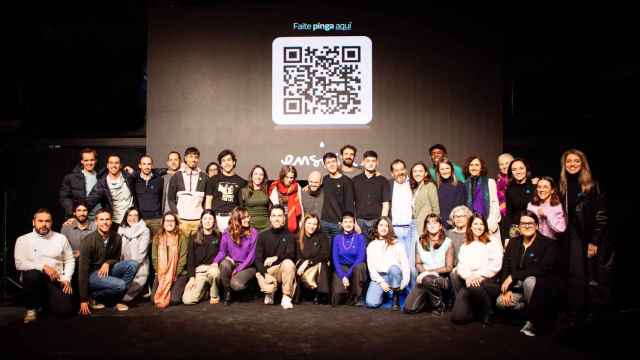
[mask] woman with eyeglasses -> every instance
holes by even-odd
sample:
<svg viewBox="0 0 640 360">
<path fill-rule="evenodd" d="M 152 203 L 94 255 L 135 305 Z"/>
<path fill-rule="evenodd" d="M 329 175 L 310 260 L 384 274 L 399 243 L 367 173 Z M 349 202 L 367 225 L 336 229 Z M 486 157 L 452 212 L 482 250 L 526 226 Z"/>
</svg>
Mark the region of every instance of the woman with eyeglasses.
<svg viewBox="0 0 640 360">
<path fill-rule="evenodd" d="M 543 235 L 551 239 L 557 239 L 558 235 L 562 233 L 566 230 L 567 223 L 565 214 L 561 204 L 554 179 L 545 175 L 539 179 L 536 185 L 536 191 L 532 201 L 528 204 L 527 209 L 537 215 L 539 220 L 539 232 Z"/>
<path fill-rule="evenodd" d="M 608 215 L 605 196 L 598 183 L 593 179 L 589 164 L 585 154 L 577 149 L 570 149 L 561 156 L 560 191 L 561 200 L 568 218 L 567 230 L 568 274 L 568 296 L 570 321 L 577 324 L 586 318 L 590 314 L 596 317 L 601 310 L 612 303 L 611 285 L 615 262 L 615 248 L 607 235 L 608 221 Z"/>
<path fill-rule="evenodd" d="M 525 310 L 526 323 L 520 331 L 526 336 L 535 336 L 539 330 L 545 330 L 555 315 L 557 294 L 560 284 L 557 272 L 558 242 L 550 239 L 538 232 L 539 226 L 539 220 L 536 214 L 527 210 L 522 212 L 519 217 L 519 236 L 510 240 L 504 255 L 502 270 L 501 293 L 496 302 L 498 307 L 504 309 Z"/>
<path fill-rule="evenodd" d="M 161 229 L 154 237 L 152 245 L 152 260 L 156 273 L 152 294 L 154 304 L 159 308 L 165 308 L 171 305 L 176 305 L 181 303 L 184 290 L 188 280 L 186 268 L 187 262 L 189 237 L 180 231 L 179 226 L 180 225 L 178 217 L 173 213 L 166 213 L 162 219 L 162 225 Z"/>
<path fill-rule="evenodd" d="M 464 324 L 472 322 L 476 318 L 480 318 L 483 327 L 490 327 L 493 313 L 493 305 L 499 293 L 499 286 L 497 282 L 497 275 L 502 267 L 503 251 L 502 244 L 499 239 L 495 240 L 490 238 L 487 222 L 482 215 L 475 213 L 469 220 L 465 243 L 460 249 L 457 268 L 457 274 L 460 280 L 460 288 L 457 293 L 451 316 L 451 321 L 457 324 Z"/>
</svg>

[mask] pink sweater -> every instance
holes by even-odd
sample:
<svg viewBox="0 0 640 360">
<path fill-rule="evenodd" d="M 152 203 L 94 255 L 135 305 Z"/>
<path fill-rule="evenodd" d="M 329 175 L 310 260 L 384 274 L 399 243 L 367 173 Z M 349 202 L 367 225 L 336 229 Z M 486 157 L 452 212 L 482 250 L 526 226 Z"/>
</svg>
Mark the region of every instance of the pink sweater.
<svg viewBox="0 0 640 360">
<path fill-rule="evenodd" d="M 552 239 L 556 239 L 558 234 L 564 232 L 567 226 L 567 223 L 565 215 L 561 205 L 552 206 L 548 203 L 544 203 L 538 206 L 528 203 L 527 209 L 538 215 L 540 224 L 539 231 L 542 235 Z M 540 217 L 538 211 L 541 207 L 545 215 L 544 217 Z"/>
</svg>

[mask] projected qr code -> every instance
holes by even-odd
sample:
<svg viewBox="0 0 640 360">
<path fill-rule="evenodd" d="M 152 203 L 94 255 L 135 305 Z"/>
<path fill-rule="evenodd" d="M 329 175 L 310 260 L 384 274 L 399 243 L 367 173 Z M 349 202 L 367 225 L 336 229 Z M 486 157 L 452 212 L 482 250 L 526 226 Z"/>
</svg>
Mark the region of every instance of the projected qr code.
<svg viewBox="0 0 640 360">
<path fill-rule="evenodd" d="M 277 124 L 292 125 L 368 124 L 372 117 L 372 65 L 371 58 L 372 50 L 371 41 L 368 37 L 354 36 L 336 36 L 334 37 L 295 37 L 277 38 L 273 43 L 273 68 L 272 105 L 273 121 Z"/>
</svg>

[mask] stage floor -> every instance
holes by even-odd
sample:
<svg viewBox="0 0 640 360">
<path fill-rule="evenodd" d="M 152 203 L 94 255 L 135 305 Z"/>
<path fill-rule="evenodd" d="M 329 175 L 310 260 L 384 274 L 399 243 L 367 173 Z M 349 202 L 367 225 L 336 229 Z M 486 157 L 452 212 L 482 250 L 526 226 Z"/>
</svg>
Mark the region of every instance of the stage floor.
<svg viewBox="0 0 640 360">
<path fill-rule="evenodd" d="M 220 359 L 248 355 L 253 358 L 320 359 L 348 358 L 353 359 L 367 358 L 408 359 L 528 359 L 545 360 L 558 358 L 565 359 L 584 359 L 599 358 L 605 354 L 610 357 L 624 347 L 633 345 L 631 338 L 636 331 L 627 331 L 620 325 L 639 317 L 634 313 L 594 326 L 587 331 L 572 337 L 558 333 L 530 338 L 519 333 L 520 324 L 508 323 L 505 319 L 497 318 L 493 327 L 484 330 L 478 323 L 458 327 L 449 321 L 447 316 L 435 317 L 427 312 L 412 316 L 383 309 L 372 310 L 346 306 L 333 307 L 308 303 L 296 305 L 294 309 L 285 311 L 278 305 L 265 305 L 257 300 L 249 302 L 237 302 L 228 307 L 203 303 L 192 306 L 177 306 L 158 311 L 148 302 L 122 313 L 109 309 L 98 311 L 88 318 L 75 317 L 67 319 L 41 318 L 36 323 L 22 324 L 23 309 L 16 307 L 0 307 L 0 334 L 2 359 L 35 358 L 107 358 L 111 359 L 122 358 L 152 359 L 161 358 L 197 358 Z"/>
</svg>

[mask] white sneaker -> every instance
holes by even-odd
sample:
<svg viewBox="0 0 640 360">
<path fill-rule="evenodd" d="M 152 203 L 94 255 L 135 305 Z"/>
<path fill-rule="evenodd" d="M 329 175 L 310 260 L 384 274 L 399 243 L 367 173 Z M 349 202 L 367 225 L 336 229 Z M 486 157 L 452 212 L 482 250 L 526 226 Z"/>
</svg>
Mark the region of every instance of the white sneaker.
<svg viewBox="0 0 640 360">
<path fill-rule="evenodd" d="M 273 294 L 265 294 L 264 303 L 264 304 L 269 305 L 274 303 Z"/>
<path fill-rule="evenodd" d="M 24 319 L 24 322 L 25 324 L 36 320 L 37 319 L 37 315 L 36 310 L 30 309 L 29 308 L 26 312 Z"/>
<path fill-rule="evenodd" d="M 117 311 L 122 311 L 120 312 L 126 311 L 130 310 L 129 309 L 128 305 L 127 305 L 123 303 L 117 303 L 115 307 Z"/>
<path fill-rule="evenodd" d="M 533 323 L 532 323 L 529 321 L 528 320 L 520 331 L 521 332 L 525 335 L 531 337 L 536 336 Z"/>
<path fill-rule="evenodd" d="M 283 294 L 281 302 L 281 307 L 282 305 L 283 309 L 289 309 L 293 308 L 293 306 L 291 298 Z"/>
<path fill-rule="evenodd" d="M 91 299 L 90 305 L 91 309 L 96 310 L 100 310 L 105 308 L 105 305 L 101 304 L 102 303 L 98 303 L 93 299 Z"/>
</svg>

